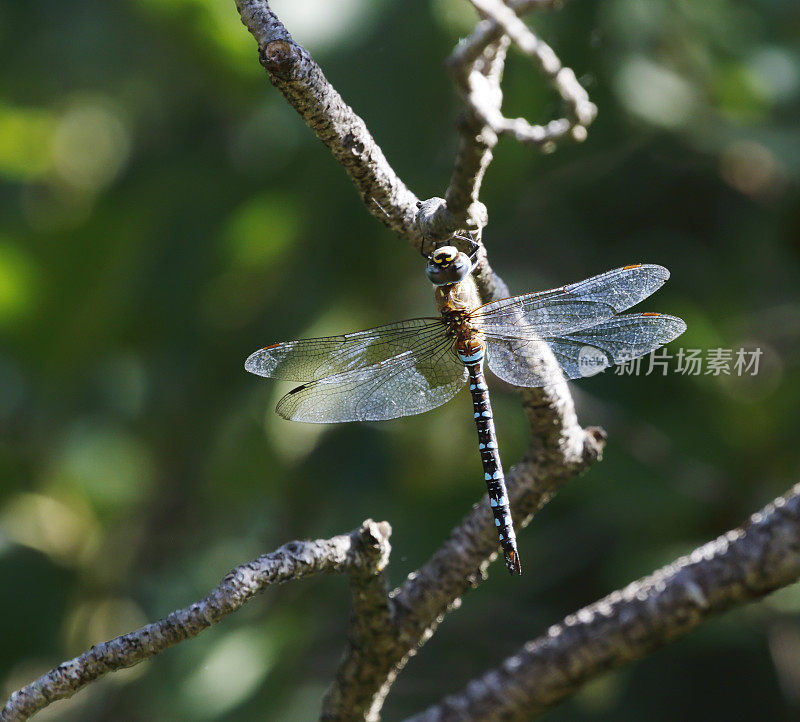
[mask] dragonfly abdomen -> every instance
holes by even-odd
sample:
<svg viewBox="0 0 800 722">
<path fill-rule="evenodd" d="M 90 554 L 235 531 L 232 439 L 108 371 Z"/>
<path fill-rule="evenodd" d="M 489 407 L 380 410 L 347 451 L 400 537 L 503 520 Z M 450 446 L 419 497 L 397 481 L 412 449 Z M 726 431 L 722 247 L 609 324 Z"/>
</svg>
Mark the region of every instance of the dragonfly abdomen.
<svg viewBox="0 0 800 722">
<path fill-rule="evenodd" d="M 483 370 L 485 351 L 483 345 L 476 347 L 458 349 L 458 356 L 468 369 L 469 377 L 469 386 L 473 401 L 475 423 L 477 428 L 480 454 L 491 507 L 508 571 L 512 574 L 522 573 L 510 511 L 509 501 L 502 468 L 494 425 L 491 404 Z"/>
</svg>

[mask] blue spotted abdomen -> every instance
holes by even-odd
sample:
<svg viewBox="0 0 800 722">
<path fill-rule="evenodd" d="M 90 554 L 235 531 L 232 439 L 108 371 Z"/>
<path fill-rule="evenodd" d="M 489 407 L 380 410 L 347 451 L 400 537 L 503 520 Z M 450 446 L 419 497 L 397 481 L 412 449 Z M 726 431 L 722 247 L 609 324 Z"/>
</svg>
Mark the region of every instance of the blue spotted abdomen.
<svg viewBox="0 0 800 722">
<path fill-rule="evenodd" d="M 508 570 L 513 574 L 522 572 L 510 512 L 508 497 L 497 442 L 488 390 L 485 380 L 483 367 L 485 351 L 482 347 L 468 353 L 459 353 L 459 357 L 468 369 L 469 375 L 469 386 L 473 401 L 474 417 L 477 429 L 479 449 L 491 507 Z"/>
</svg>

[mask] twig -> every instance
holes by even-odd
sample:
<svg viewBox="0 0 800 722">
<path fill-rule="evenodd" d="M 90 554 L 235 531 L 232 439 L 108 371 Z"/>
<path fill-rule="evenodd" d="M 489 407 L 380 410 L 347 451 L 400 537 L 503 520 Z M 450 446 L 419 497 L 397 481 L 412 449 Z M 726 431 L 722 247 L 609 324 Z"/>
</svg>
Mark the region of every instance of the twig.
<svg viewBox="0 0 800 722">
<path fill-rule="evenodd" d="M 2 722 L 20 722 L 57 700 L 68 698 L 89 683 L 110 672 L 135 665 L 180 642 L 193 637 L 241 607 L 267 586 L 324 572 L 344 572 L 350 574 L 356 595 L 360 587 L 368 597 L 375 577 L 387 563 L 390 551 L 389 539 L 391 528 L 388 523 L 366 520 L 361 527 L 348 534 L 325 540 L 290 542 L 275 551 L 234 569 L 202 600 L 172 613 L 160 621 L 93 647 L 87 652 L 60 665 L 25 687 L 13 693 L 0 714 Z"/>
<path fill-rule="evenodd" d="M 800 483 L 750 518 L 748 523 L 729 532 L 650 575 L 569 616 L 489 672 L 469 683 L 464 689 L 406 722 L 486 722 L 493 720 L 523 721 L 537 716 L 606 671 L 639 658 L 677 637 L 684 635 L 710 617 L 728 609 L 759 598 L 800 578 Z"/>
<path fill-rule="evenodd" d="M 471 35 L 461 41 L 451 54 L 448 63 L 451 69 L 456 72 L 460 71 L 464 83 L 472 65 L 489 45 L 499 40 L 503 35 L 503 26 L 490 16 L 477 24 Z M 518 15 L 522 15 L 534 10 L 551 9 L 557 8 L 563 5 L 564 0 L 510 0 L 506 5 Z"/>
<path fill-rule="evenodd" d="M 551 121 L 546 125 L 532 125 L 525 118 L 508 119 L 502 113 L 500 107 L 501 98 L 487 82 L 484 74 L 473 70 L 465 71 L 461 63 L 474 57 L 481 44 L 496 34 L 494 27 L 478 32 L 480 39 L 470 38 L 461 46 L 452 63 L 456 68 L 455 75 L 462 79 L 462 89 L 473 112 L 498 135 L 510 135 L 520 142 L 537 147 L 547 152 L 552 151 L 557 143 L 567 138 L 580 142 L 586 139 L 587 128 L 594 120 L 597 110 L 571 69 L 564 67 L 552 48 L 534 34 L 530 28 L 518 17 L 515 11 L 500 0 L 470 0 L 479 12 L 490 18 L 521 52 L 532 60 L 540 73 L 557 91 L 566 105 L 567 117 Z"/>
<path fill-rule="evenodd" d="M 460 140 L 453 172 L 445 196 L 446 206 L 453 218 L 469 229 L 481 230 L 488 223 L 488 213 L 479 200 L 480 190 L 484 175 L 492 159 L 492 150 L 497 142 L 497 134 L 490 128 L 467 106 L 460 116 L 458 125 Z M 482 48 L 481 54 L 472 62 L 474 71 L 484 76 L 493 93 L 502 97 L 500 85 L 510 39 L 502 35 Z"/>
<path fill-rule="evenodd" d="M 272 83 L 284 96 L 347 172 L 362 198 L 367 211 L 402 237 L 419 247 L 422 241 L 416 222 L 418 198 L 409 190 L 390 165 L 363 121 L 328 82 L 322 71 L 307 51 L 296 43 L 265 0 L 235 0 L 241 19 L 258 43 L 259 58 Z"/>
<path fill-rule="evenodd" d="M 500 0 L 470 0 L 485 19 L 478 23 L 472 34 L 458 44 L 446 62 L 465 104 L 459 120 L 460 142 L 452 176 L 444 198 L 426 200 L 422 216 L 430 238 L 437 239 L 445 237 L 455 229 L 480 230 L 488 223 L 488 213 L 478 198 L 483 177 L 492 159 L 492 151 L 500 136 L 507 135 L 549 153 L 563 140 L 584 141 L 587 135 L 587 128 L 595 118 L 597 110 L 571 69 L 563 66 L 553 50 L 533 33 L 517 16 L 534 10 L 560 6 L 559 0 L 515 0 L 506 4 Z M 512 42 L 524 54 L 531 58 L 540 73 L 565 101 L 567 117 L 550 121 L 545 125 L 533 125 L 523 118 L 509 119 L 501 111 L 503 97 L 501 81 L 507 49 Z M 487 267 L 478 267 L 478 277 L 486 273 L 486 285 L 494 286 Z"/>
<path fill-rule="evenodd" d="M 475 0 L 476 7 L 491 18 L 479 24 L 474 33 L 455 50 L 449 62 L 467 104 L 460 126 L 461 142 L 452 178 L 444 199 L 434 198 L 422 202 L 398 177 L 361 119 L 333 88 L 308 52 L 296 43 L 265 0 L 235 0 L 242 20 L 258 43 L 260 61 L 272 82 L 342 165 L 359 192 L 369 213 L 419 249 L 426 240 L 439 241 L 463 230 L 480 230 L 489 222 L 485 207 L 478 199 L 480 185 L 499 135 L 511 135 L 521 142 L 547 149 L 568 136 L 581 141 L 597 110 L 569 69 L 562 67 L 554 53 L 519 20 L 515 14 L 560 4 L 557 0 L 518 0 L 507 7 L 498 0 Z M 506 119 L 500 112 L 502 93 L 499 86 L 506 48 L 511 39 L 532 59 L 566 102 L 569 117 L 541 126 L 530 125 L 523 119 Z"/>
</svg>

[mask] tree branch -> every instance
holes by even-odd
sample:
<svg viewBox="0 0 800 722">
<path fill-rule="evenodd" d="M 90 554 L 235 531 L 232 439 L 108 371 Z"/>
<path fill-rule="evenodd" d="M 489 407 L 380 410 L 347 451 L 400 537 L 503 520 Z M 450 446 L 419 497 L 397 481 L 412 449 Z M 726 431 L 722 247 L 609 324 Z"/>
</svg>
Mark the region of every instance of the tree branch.
<svg viewBox="0 0 800 722">
<path fill-rule="evenodd" d="M 323 572 L 344 572 L 350 575 L 355 597 L 374 598 L 374 580 L 389 561 L 391 525 L 366 520 L 358 530 L 326 540 L 290 542 L 275 551 L 234 569 L 202 600 L 172 613 L 160 621 L 93 647 L 82 655 L 63 663 L 27 686 L 13 693 L 0 714 L 2 722 L 20 722 L 57 700 L 67 698 L 88 684 L 109 672 L 135 665 L 180 642 L 195 636 L 240 608 L 265 587 Z"/>
<path fill-rule="evenodd" d="M 433 557 L 399 589 L 389 595 L 381 569 L 387 563 L 389 526 L 368 522 L 356 533 L 324 542 L 294 543 L 234 571 L 201 602 L 135 632 L 105 643 L 66 663 L 14 694 L 2 714 L 2 720 L 23 719 L 55 699 L 66 697 L 106 672 L 129 666 L 199 632 L 236 609 L 266 585 L 318 571 L 350 571 L 353 591 L 353 613 L 346 653 L 324 705 L 323 718 L 376 720 L 393 680 L 416 649 L 430 637 L 444 614 L 459 605 L 461 595 L 485 577 L 487 565 L 497 554 L 496 532 L 486 501 L 473 508 Z M 553 0 L 516 0 L 513 12 L 497 1 L 475 0 L 474 4 L 487 17 L 454 52 L 450 64 L 466 104 L 460 127 L 461 142 L 446 197 L 419 201 L 392 169 L 364 123 L 333 88 L 308 52 L 294 41 L 265 0 L 235 0 L 243 22 L 257 41 L 260 60 L 270 79 L 347 172 L 369 212 L 417 248 L 467 229 L 480 235 L 489 218 L 478 194 L 498 136 L 505 133 L 530 144 L 531 126 L 503 118 L 501 80 L 506 52 L 512 41 L 528 54 L 568 104 L 570 129 L 592 122 L 585 94 L 548 48 L 514 14 L 554 4 Z M 524 391 L 522 397 L 534 437 L 524 460 L 510 471 L 508 479 L 516 524 L 522 528 L 563 482 L 575 475 L 600 456 L 604 437 L 599 430 L 584 430 L 579 426 L 567 384 L 552 354 L 527 360 L 553 382 L 544 388 Z M 484 300 L 508 296 L 508 288 L 489 266 L 482 248 L 475 281 Z M 546 126 L 547 143 L 566 136 L 556 120 Z"/>
<path fill-rule="evenodd" d="M 650 575 L 565 618 L 500 665 L 407 722 L 475 722 L 501 719 L 521 722 L 538 715 L 580 689 L 582 685 L 606 671 L 638 659 L 679 636 L 684 635 L 715 614 L 760 598 L 800 579 L 800 483 L 755 514 L 745 523 Z"/>
<path fill-rule="evenodd" d="M 400 236 L 418 247 L 422 241 L 416 222 L 418 198 L 406 186 L 391 167 L 363 121 L 328 82 L 322 71 L 307 51 L 295 41 L 265 0 L 235 0 L 242 21 L 257 41 L 260 61 L 271 81 L 343 167 L 358 191 L 369 213 L 385 224 Z"/>
<path fill-rule="evenodd" d="M 348 645 L 336 678 L 324 701 L 322 719 L 329 721 L 347 719 L 374 721 L 380 719 L 380 710 L 397 675 L 422 644 L 431 637 L 446 613 L 460 606 L 461 596 L 486 578 L 488 565 L 498 556 L 496 530 L 489 507 L 488 498 L 484 497 L 467 515 L 425 565 L 410 576 L 404 585 L 381 600 L 376 596 L 368 603 L 354 596 L 354 608 Z M 511 469 L 507 478 L 515 524 L 521 529 L 529 523 L 534 513 L 546 503 L 559 486 L 599 457 L 603 438 L 598 429 L 586 434 L 586 446 L 571 464 L 544 466 L 532 460 L 526 460 Z"/>
<path fill-rule="evenodd" d="M 395 628 L 395 612 L 388 595 L 388 584 L 384 573 L 374 574 L 365 569 L 363 574 L 353 577 L 352 594 L 353 600 L 347 644 L 343 658 L 348 664 L 340 664 L 335 682 L 331 686 L 323 702 L 322 720 L 344 719 L 346 716 L 328 716 L 326 710 L 343 710 L 352 719 L 357 719 L 359 711 L 368 703 L 362 691 L 370 688 L 370 681 L 376 678 L 385 679 L 385 669 L 376 669 L 374 663 L 376 653 L 384 646 Z"/>
<path fill-rule="evenodd" d="M 543 3 L 520 2 L 513 9 L 500 0 L 470 0 L 479 12 L 491 19 L 492 25 L 478 30 L 460 46 L 451 58 L 451 66 L 472 111 L 492 130 L 499 135 L 510 135 L 520 142 L 537 147 L 547 152 L 554 150 L 557 143 L 567 138 L 580 142 L 586 139 L 588 127 L 596 116 L 597 110 L 571 69 L 564 67 L 552 48 L 534 34 L 532 30 L 518 17 L 517 13 Z M 538 71 L 559 94 L 566 105 L 567 117 L 549 122 L 546 126 L 530 124 L 525 118 L 508 119 L 501 113 L 500 104 L 502 97 L 487 85 L 485 73 L 476 72 L 475 63 L 481 58 L 477 54 L 482 44 L 490 40 L 499 32 L 508 37 L 521 52 L 532 60 Z M 472 63 L 472 71 L 467 71 L 463 65 Z"/>
<path fill-rule="evenodd" d="M 462 595 L 486 579 L 488 566 L 498 555 L 496 531 L 487 496 L 484 496 L 454 529 L 446 541 L 418 571 L 411 574 L 403 585 L 390 594 L 387 607 L 381 606 L 369 625 L 367 634 L 359 633 L 358 625 L 363 616 L 354 610 L 353 630 L 335 682 L 324 700 L 322 718 L 329 721 L 346 719 L 376 721 L 392 684 L 406 663 L 433 634 L 446 613 L 459 607 Z M 537 452 L 537 458 L 527 458 L 510 470 L 507 479 L 515 526 L 520 529 L 528 525 L 534 515 L 553 495 L 559 486 L 586 468 L 600 456 L 605 438 L 603 431 L 596 428 L 584 430 L 579 427 L 582 444 L 579 448 L 563 447 L 572 456 L 559 458 Z"/>
<path fill-rule="evenodd" d="M 452 177 L 444 199 L 427 218 L 429 233 L 432 238 L 446 237 L 454 228 L 480 231 L 488 221 L 487 210 L 479 200 L 480 187 L 485 173 L 492 159 L 492 151 L 500 135 L 508 135 L 523 143 L 551 153 L 559 142 L 566 139 L 580 142 L 586 139 L 588 126 L 594 121 L 597 110 L 571 69 L 563 66 L 553 50 L 533 33 L 518 16 L 536 9 L 551 8 L 562 4 L 557 0 L 521 0 L 505 3 L 500 0 L 470 0 L 484 18 L 470 36 L 458 44 L 446 62 L 465 105 L 459 121 L 460 143 Z M 501 110 L 503 96 L 500 84 L 507 50 L 512 43 L 524 54 L 530 58 L 541 75 L 560 95 L 566 106 L 568 117 L 551 121 L 546 125 L 533 125 L 523 118 L 507 119 Z"/>
<path fill-rule="evenodd" d="M 564 68 L 550 47 L 536 37 L 516 15 L 538 8 L 558 6 L 557 0 L 517 0 L 508 6 L 498 0 L 473 0 L 473 4 L 488 19 L 479 24 L 473 34 L 456 48 L 448 63 L 466 104 L 460 124 L 461 141 L 452 177 L 444 199 L 433 198 L 423 202 L 400 180 L 361 119 L 333 88 L 308 52 L 296 43 L 265 0 L 235 0 L 242 21 L 257 41 L 260 61 L 272 82 L 342 165 L 359 192 L 368 212 L 419 249 L 426 240 L 438 241 L 464 230 L 480 230 L 489 222 L 486 209 L 478 198 L 481 182 L 499 135 L 509 135 L 521 142 L 552 151 L 556 142 L 568 137 L 582 141 L 597 111 L 569 68 Z M 506 50 L 511 41 L 533 60 L 537 68 L 565 101 L 569 117 L 552 121 L 545 126 L 532 125 L 523 119 L 506 119 L 500 111 L 502 96 L 500 85 Z"/>
</svg>

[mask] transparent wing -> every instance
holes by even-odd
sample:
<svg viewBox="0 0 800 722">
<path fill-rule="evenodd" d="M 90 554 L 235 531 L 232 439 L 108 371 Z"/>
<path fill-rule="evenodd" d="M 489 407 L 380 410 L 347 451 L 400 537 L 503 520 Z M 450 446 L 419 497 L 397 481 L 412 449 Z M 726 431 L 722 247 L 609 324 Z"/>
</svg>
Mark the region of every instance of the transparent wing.
<svg viewBox="0 0 800 722">
<path fill-rule="evenodd" d="M 452 398 L 465 385 L 467 370 L 454 353 L 451 340 L 443 332 L 437 336 L 430 336 L 425 344 L 413 351 L 407 351 L 390 359 L 321 378 L 294 389 L 279 401 L 276 411 L 285 419 L 313 423 L 384 420 L 421 413 L 440 406 Z"/>
<path fill-rule="evenodd" d="M 594 326 L 637 304 L 660 288 L 669 277 L 669 271 L 662 266 L 649 264 L 638 264 L 615 269 L 588 279 L 556 289 L 513 297 L 485 304 L 470 314 L 470 318 L 488 334 L 513 336 L 515 327 L 526 325 L 541 337 L 563 334 Z"/>
<path fill-rule="evenodd" d="M 685 331 L 686 325 L 682 319 L 670 315 L 651 313 L 617 315 L 592 327 L 578 330 L 562 336 L 539 337 L 534 334 L 523 336 L 487 337 L 488 363 L 493 372 L 499 377 L 515 386 L 534 387 L 543 386 L 547 381 L 535 360 L 542 345 L 547 343 L 567 376 L 572 379 L 596 374 L 609 366 L 629 361 L 647 354 L 674 339 Z M 526 357 L 535 361 L 526 363 Z"/>
<path fill-rule="evenodd" d="M 409 351 L 414 351 L 424 347 L 442 335 L 445 326 L 440 318 L 419 318 L 394 323 L 359 332 L 323 338 L 316 338 L 278 343 L 266 347 L 252 354 L 245 363 L 246 370 L 257 375 L 285 380 L 306 382 L 368 366 Z"/>
</svg>

